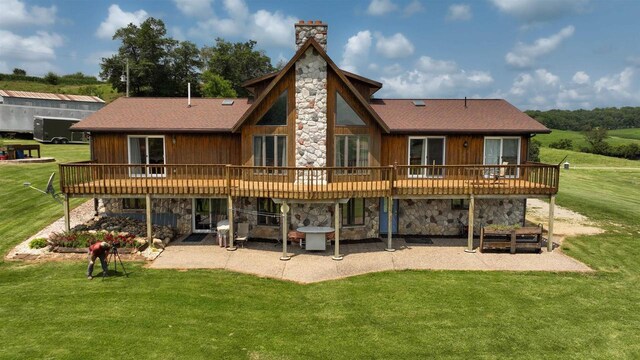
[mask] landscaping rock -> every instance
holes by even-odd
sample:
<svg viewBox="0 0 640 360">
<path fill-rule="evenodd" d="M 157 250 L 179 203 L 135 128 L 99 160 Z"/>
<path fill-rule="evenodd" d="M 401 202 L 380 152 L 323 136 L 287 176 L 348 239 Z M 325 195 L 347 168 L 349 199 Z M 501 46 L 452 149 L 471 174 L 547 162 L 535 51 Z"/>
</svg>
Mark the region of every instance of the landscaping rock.
<svg viewBox="0 0 640 360">
<path fill-rule="evenodd" d="M 83 224 L 75 226 L 72 230 L 75 231 L 82 231 L 101 230 L 119 233 L 127 233 L 132 234 L 137 237 L 146 237 L 147 233 L 146 222 L 125 217 L 114 217 L 108 216 L 96 219 L 92 219 Z M 153 236 L 154 238 L 163 239 L 167 242 L 174 240 L 178 234 L 177 229 L 167 226 L 153 225 L 152 230 Z"/>
</svg>

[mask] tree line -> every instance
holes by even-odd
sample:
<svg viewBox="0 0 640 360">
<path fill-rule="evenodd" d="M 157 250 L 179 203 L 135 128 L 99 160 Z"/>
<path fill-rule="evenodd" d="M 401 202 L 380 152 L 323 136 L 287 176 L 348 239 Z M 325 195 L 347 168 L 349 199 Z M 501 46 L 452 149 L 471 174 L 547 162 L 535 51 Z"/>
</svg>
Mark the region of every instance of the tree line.
<svg viewBox="0 0 640 360">
<path fill-rule="evenodd" d="M 121 42 L 117 53 L 110 57 L 102 59 L 100 76 L 120 92 L 126 92 L 126 81 L 122 81 L 126 71 L 127 61 L 129 68 L 129 87 L 130 96 L 187 96 L 187 82 L 192 84 L 192 95 L 197 96 L 222 97 L 247 97 L 249 93 L 239 85 L 247 80 L 275 71 L 270 58 L 261 50 L 255 50 L 256 41 L 232 43 L 220 38 L 215 38 L 215 44 L 198 48 L 195 43 L 188 41 L 179 41 L 167 36 L 164 21 L 150 17 L 139 25 L 130 24 L 115 31 L 113 39 Z"/>
<path fill-rule="evenodd" d="M 530 116 L 548 127 L 553 129 L 579 131 L 587 131 L 596 127 L 608 129 L 640 128 L 640 107 L 627 107 L 617 108 L 614 107 L 610 108 L 596 108 L 592 110 L 551 110 L 545 111 L 531 110 L 524 111 Z"/>
<path fill-rule="evenodd" d="M 85 75 L 81 72 L 77 72 L 72 74 L 60 75 L 53 72 L 49 72 L 42 77 L 27 75 L 27 73 L 24 69 L 14 68 L 11 74 L 6 74 L 0 73 L 0 81 L 22 81 L 43 83 L 53 85 L 96 85 L 102 83 L 94 76 Z"/>
<path fill-rule="evenodd" d="M 632 160 L 640 160 L 640 147 L 635 143 L 626 144 L 614 146 L 606 141 L 609 136 L 607 128 L 599 127 L 595 127 L 585 131 L 582 133 L 589 146 L 584 146 L 577 150 L 581 152 L 590 153 L 614 157 L 624 158 Z M 549 147 L 558 149 L 575 150 L 573 140 L 564 138 L 549 144 Z"/>
</svg>

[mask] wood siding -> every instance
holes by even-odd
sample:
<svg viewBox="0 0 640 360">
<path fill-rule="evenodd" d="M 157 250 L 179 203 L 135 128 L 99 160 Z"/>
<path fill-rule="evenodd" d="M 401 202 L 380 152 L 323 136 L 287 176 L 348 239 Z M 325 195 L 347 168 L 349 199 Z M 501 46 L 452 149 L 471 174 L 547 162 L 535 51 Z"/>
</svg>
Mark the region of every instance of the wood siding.
<svg viewBox="0 0 640 360">
<path fill-rule="evenodd" d="M 160 134 L 155 133 L 150 135 L 165 135 L 165 163 L 170 164 L 225 164 L 240 165 L 240 136 L 233 134 Z M 99 133 L 92 134 L 93 160 L 98 163 L 107 164 L 128 164 L 128 153 L 127 134 Z M 173 140 L 175 136 L 175 145 Z"/>
<path fill-rule="evenodd" d="M 295 92 L 295 68 L 293 67 L 280 80 L 254 111 L 239 130 L 241 134 L 241 163 L 248 167 L 254 165 L 253 154 L 253 137 L 256 135 L 287 135 L 287 166 L 295 166 L 295 131 L 296 115 Z M 288 90 L 287 119 L 287 126 L 273 126 L 255 125 L 260 119 L 271 107 L 278 97 L 285 89 Z"/>
<path fill-rule="evenodd" d="M 370 151 L 369 158 L 369 166 L 379 166 L 381 163 L 381 153 L 382 129 L 356 97 L 333 71 L 329 67 L 327 78 L 327 166 L 335 166 L 334 144 L 336 135 L 344 135 L 369 134 L 369 147 Z M 342 96 L 345 100 L 354 110 L 359 117 L 365 122 L 366 126 L 335 126 L 336 115 L 335 111 L 336 107 L 335 91 L 339 91 Z"/>
</svg>

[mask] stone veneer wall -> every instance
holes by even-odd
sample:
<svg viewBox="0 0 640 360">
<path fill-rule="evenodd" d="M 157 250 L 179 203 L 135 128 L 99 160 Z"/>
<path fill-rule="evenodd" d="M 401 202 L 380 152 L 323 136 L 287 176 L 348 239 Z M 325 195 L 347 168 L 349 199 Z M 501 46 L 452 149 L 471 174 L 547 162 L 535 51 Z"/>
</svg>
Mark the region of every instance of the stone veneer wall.
<svg viewBox="0 0 640 360">
<path fill-rule="evenodd" d="M 309 48 L 303 56 L 296 62 L 295 95 L 297 115 L 296 124 L 296 167 L 325 167 L 327 163 L 326 159 L 327 115 L 327 64 L 314 48 Z"/>
<path fill-rule="evenodd" d="M 451 210 L 451 199 L 426 199 L 416 200 L 406 199 L 399 202 L 398 232 L 402 235 L 459 235 L 465 232 L 468 222 L 468 210 Z M 479 234 L 481 226 L 492 224 L 502 224 L 507 225 L 522 224 L 525 216 L 525 199 L 476 199 L 474 215 L 474 233 Z"/>
<path fill-rule="evenodd" d="M 328 25 L 321 23 L 304 23 L 304 21 L 301 21 L 297 24 L 295 24 L 295 29 L 296 49 L 298 49 L 310 38 L 314 38 L 317 43 L 321 45 L 324 50 L 327 51 L 327 39 Z"/>
<path fill-rule="evenodd" d="M 175 199 L 163 198 L 161 199 L 152 199 L 152 210 L 153 214 L 170 214 L 175 216 L 177 220 L 177 227 L 179 234 L 187 234 L 192 232 L 192 199 Z M 104 206 L 105 212 L 107 215 L 132 213 L 144 215 L 144 211 L 134 210 L 124 210 L 122 207 L 122 199 L 102 199 Z"/>
</svg>

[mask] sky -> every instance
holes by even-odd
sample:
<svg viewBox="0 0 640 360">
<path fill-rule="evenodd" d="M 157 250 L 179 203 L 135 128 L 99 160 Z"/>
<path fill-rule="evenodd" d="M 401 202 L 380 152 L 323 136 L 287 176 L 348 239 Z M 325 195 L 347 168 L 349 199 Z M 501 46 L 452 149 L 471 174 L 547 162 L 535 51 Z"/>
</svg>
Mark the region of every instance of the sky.
<svg viewBox="0 0 640 360">
<path fill-rule="evenodd" d="M 321 20 L 328 24 L 328 55 L 342 68 L 381 82 L 384 87 L 374 96 L 388 98 L 503 98 L 521 109 L 570 109 L 621 106 L 640 106 L 640 0 L 478 0 L 470 1 L 386 0 L 279 0 L 0 0 L 0 72 L 9 73 L 15 68 L 21 68 L 34 75 L 42 75 L 49 71 L 65 74 L 81 71 L 86 74 L 99 75 L 101 58 L 111 56 L 120 44 L 112 39 L 115 30 L 130 23 L 138 24 L 148 17 L 163 19 L 169 36 L 179 40 L 188 40 L 200 45 L 213 45 L 217 36 L 232 41 L 256 40 L 258 49 L 265 51 L 275 65 L 280 59 L 289 60 L 294 53 L 294 23 L 300 20 Z"/>
</svg>

